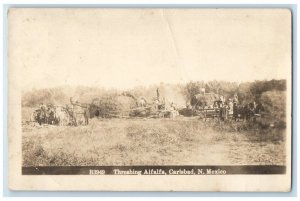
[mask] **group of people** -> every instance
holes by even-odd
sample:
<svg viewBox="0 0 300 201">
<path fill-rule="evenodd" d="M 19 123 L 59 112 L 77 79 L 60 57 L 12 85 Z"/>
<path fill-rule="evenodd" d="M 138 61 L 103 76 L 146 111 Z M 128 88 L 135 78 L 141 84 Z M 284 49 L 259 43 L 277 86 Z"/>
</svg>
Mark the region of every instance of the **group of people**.
<svg viewBox="0 0 300 201">
<path fill-rule="evenodd" d="M 214 102 L 214 104 L 210 106 L 205 106 L 204 109 L 214 109 L 219 112 L 219 116 L 221 120 L 232 119 L 236 120 L 236 121 L 241 119 L 250 120 L 253 116 L 255 121 L 255 117 L 259 117 L 263 108 L 261 104 L 257 103 L 253 100 L 248 102 L 248 103 L 242 105 L 239 103 L 239 99 L 237 94 L 234 94 L 234 96 L 226 101 L 226 99 L 224 96 L 220 96 L 220 99 Z"/>
<path fill-rule="evenodd" d="M 56 119 L 55 116 L 55 107 L 53 105 L 49 104 L 45 105 L 44 103 L 41 103 L 39 107 L 33 114 L 33 120 L 38 122 L 40 125 L 43 124 L 55 124 Z"/>
</svg>

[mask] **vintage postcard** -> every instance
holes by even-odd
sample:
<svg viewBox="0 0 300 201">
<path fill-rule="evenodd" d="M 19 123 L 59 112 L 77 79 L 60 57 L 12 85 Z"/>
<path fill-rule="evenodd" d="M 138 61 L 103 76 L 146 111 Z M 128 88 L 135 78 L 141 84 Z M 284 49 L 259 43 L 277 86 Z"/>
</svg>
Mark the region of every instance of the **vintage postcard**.
<svg viewBox="0 0 300 201">
<path fill-rule="evenodd" d="M 9 131 L 9 186 L 11 190 L 132 191 L 256 191 L 288 192 L 291 188 L 291 147 L 292 131 L 291 127 L 292 69 L 292 15 L 289 9 L 227 9 L 115 8 L 11 8 L 8 13 Z"/>
</svg>

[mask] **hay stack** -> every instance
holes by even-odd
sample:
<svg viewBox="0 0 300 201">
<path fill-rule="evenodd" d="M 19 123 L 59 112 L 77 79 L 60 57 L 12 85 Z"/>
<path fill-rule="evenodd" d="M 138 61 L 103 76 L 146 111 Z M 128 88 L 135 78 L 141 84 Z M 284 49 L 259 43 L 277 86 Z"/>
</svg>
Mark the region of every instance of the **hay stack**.
<svg viewBox="0 0 300 201">
<path fill-rule="evenodd" d="M 107 96 L 99 98 L 99 100 L 92 103 L 90 107 L 90 113 L 91 118 L 96 117 L 94 116 L 107 117 L 130 116 L 129 115 L 132 109 L 136 107 L 136 101 L 132 97 L 121 95 L 110 95 L 112 96 Z"/>
<path fill-rule="evenodd" d="M 132 109 L 137 107 L 136 101 L 131 97 L 127 96 L 126 96 L 120 95 L 122 96 L 117 96 L 115 99 L 116 107 L 116 111 L 118 115 L 127 116 L 130 114 Z"/>
<path fill-rule="evenodd" d="M 200 107 L 212 105 L 214 104 L 214 102 L 219 100 L 220 95 L 213 93 L 207 93 L 203 94 L 197 94 L 192 98 L 191 103 L 192 106 L 202 106 Z"/>
</svg>

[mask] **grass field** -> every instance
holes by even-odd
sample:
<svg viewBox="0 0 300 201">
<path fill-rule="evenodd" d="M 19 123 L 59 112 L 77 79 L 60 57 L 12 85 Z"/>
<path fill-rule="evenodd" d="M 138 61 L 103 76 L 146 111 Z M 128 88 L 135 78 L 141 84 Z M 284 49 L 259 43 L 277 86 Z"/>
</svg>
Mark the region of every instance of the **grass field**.
<svg viewBox="0 0 300 201">
<path fill-rule="evenodd" d="M 250 125 L 246 122 L 227 122 L 229 123 L 211 121 L 205 122 L 196 118 L 180 117 L 173 119 L 91 119 L 89 126 L 76 127 L 66 126 L 40 126 L 29 124 L 23 124 L 23 131 L 22 147 L 23 151 L 23 166 L 67 166 L 94 165 L 98 166 L 105 165 L 285 165 L 285 129 L 271 128 L 267 128 L 263 129 L 255 125 Z"/>
</svg>

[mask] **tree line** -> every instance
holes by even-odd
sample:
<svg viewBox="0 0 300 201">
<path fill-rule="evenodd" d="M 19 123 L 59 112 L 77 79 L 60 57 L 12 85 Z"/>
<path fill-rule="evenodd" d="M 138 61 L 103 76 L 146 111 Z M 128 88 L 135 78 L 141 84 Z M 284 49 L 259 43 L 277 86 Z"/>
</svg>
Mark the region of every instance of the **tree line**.
<svg viewBox="0 0 300 201">
<path fill-rule="evenodd" d="M 146 100 L 151 101 L 157 96 L 156 91 L 158 88 L 162 97 L 167 97 L 170 101 L 179 102 L 189 102 L 194 95 L 201 93 L 204 88 L 206 93 L 210 93 L 221 94 L 227 98 L 232 97 L 235 93 L 238 94 L 240 101 L 244 102 L 248 100 L 254 100 L 259 101 L 263 93 L 269 91 L 286 91 L 286 80 L 263 80 L 239 83 L 235 82 L 219 81 L 215 80 L 206 82 L 202 81 L 191 81 L 185 84 L 171 84 L 161 83 L 145 87 L 146 86 L 139 86 L 126 91 L 136 97 L 144 97 Z M 79 86 L 77 87 L 63 86 L 61 87 L 38 89 L 33 89 L 22 94 L 22 106 L 35 107 L 42 103 L 46 104 L 63 105 L 69 102 L 69 98 L 75 96 L 83 103 L 91 103 L 96 98 L 120 95 L 125 91 L 114 89 L 107 89 L 100 87 L 89 87 Z"/>
</svg>

